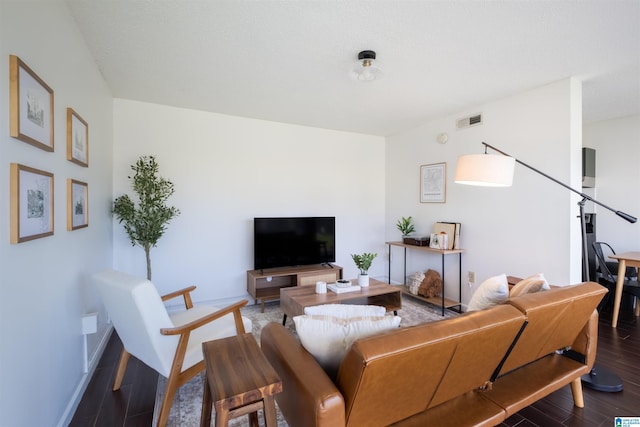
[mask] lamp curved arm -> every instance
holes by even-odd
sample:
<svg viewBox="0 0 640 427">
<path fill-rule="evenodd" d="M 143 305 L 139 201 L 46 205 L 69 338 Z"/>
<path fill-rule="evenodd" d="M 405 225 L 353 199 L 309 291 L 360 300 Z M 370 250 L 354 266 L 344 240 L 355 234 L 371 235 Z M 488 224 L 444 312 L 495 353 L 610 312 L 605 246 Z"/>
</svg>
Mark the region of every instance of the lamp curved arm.
<svg viewBox="0 0 640 427">
<path fill-rule="evenodd" d="M 481 142 L 486 148 L 489 148 L 505 156 L 511 157 L 518 163 L 556 183 L 579 195 L 584 199 L 588 200 L 604 208 L 609 210 L 630 223 L 636 223 L 637 218 L 624 212 L 616 210 L 596 200 L 584 193 L 578 191 L 566 184 L 529 165 L 510 155 L 485 142 Z"/>
</svg>

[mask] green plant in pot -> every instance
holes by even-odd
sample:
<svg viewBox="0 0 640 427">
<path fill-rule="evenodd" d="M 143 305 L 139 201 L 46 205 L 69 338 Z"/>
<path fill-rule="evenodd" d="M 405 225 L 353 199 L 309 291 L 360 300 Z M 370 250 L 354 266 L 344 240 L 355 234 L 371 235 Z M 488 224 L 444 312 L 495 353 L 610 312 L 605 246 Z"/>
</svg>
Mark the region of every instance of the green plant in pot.
<svg viewBox="0 0 640 427">
<path fill-rule="evenodd" d="M 408 217 L 403 217 L 397 221 L 396 226 L 398 230 L 402 233 L 403 238 L 408 236 L 415 231 L 415 226 L 413 223 L 412 217 L 410 216 Z"/>
<path fill-rule="evenodd" d="M 142 247 L 145 251 L 147 267 L 147 279 L 151 281 L 151 268 L 150 249 L 155 246 L 166 230 L 167 225 L 170 220 L 181 213 L 176 207 L 166 205 L 166 201 L 174 192 L 174 184 L 166 179 L 158 176 L 158 165 L 154 156 L 141 156 L 131 168 L 135 173 L 133 177 L 127 177 L 133 181 L 133 188 L 139 199 L 138 205 L 126 194 L 115 199 L 112 211 L 114 215 L 124 227 L 133 246 L 137 245 Z"/>
<path fill-rule="evenodd" d="M 364 253 L 362 254 L 351 254 L 353 260 L 360 272 L 358 279 L 358 284 L 361 286 L 369 286 L 369 280 L 368 271 L 374 259 L 377 255 L 377 253 Z"/>
</svg>

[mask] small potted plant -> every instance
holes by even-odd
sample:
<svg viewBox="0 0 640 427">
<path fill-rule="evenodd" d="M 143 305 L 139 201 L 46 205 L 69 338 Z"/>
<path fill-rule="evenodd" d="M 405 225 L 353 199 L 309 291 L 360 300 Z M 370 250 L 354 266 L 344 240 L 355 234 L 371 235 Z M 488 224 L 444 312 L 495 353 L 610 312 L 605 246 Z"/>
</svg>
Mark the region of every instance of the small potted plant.
<svg viewBox="0 0 640 427">
<path fill-rule="evenodd" d="M 403 217 L 397 221 L 396 226 L 398 230 L 402 233 L 403 241 L 405 243 L 408 236 L 415 231 L 415 226 L 411 216 L 407 217 Z"/>
<path fill-rule="evenodd" d="M 377 255 L 377 253 L 365 253 L 361 254 L 351 254 L 353 260 L 360 272 L 358 279 L 358 284 L 362 287 L 369 286 L 369 281 L 368 270 L 371 266 L 374 259 Z"/>
</svg>

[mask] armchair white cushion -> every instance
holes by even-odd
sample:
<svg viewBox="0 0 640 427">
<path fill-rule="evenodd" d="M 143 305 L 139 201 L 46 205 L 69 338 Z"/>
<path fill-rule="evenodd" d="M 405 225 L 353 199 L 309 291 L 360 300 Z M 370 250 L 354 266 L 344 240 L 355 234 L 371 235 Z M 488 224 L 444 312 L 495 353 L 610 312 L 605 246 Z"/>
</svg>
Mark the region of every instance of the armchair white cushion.
<svg viewBox="0 0 640 427">
<path fill-rule="evenodd" d="M 246 300 L 221 308 L 210 306 L 193 306 L 189 293 L 194 290 L 194 285 L 161 298 L 152 282 L 148 280 L 114 270 L 108 270 L 95 274 L 92 278 L 100 293 L 106 309 L 123 344 L 123 348 L 113 390 L 118 390 L 125 372 L 127 363 L 131 354 L 168 379 L 167 385 L 158 422 L 158 426 L 165 426 L 176 389 L 204 369 L 202 346 L 203 342 L 252 331 L 251 320 L 240 315 L 240 308 L 247 304 Z M 167 311 L 163 301 L 175 297 L 183 297 L 186 310 L 170 315 Z M 183 363 L 177 362 L 183 358 Z"/>
</svg>

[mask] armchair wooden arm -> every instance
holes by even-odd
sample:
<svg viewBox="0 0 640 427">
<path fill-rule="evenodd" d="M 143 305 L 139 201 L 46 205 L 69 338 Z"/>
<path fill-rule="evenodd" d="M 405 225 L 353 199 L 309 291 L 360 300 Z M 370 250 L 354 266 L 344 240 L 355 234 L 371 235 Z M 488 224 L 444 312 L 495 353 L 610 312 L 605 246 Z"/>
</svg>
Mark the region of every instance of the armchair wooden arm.
<svg viewBox="0 0 640 427">
<path fill-rule="evenodd" d="M 164 335 L 180 335 L 193 330 L 210 322 L 230 313 L 233 313 L 237 332 L 239 334 L 245 333 L 244 326 L 241 315 L 240 308 L 248 304 L 248 300 L 244 299 L 236 303 L 232 304 L 210 314 L 180 326 L 172 328 L 164 328 L 160 329 L 160 333 Z"/>
<path fill-rule="evenodd" d="M 191 298 L 190 293 L 196 289 L 196 286 L 192 285 L 191 286 L 175 291 L 165 295 L 161 296 L 162 301 L 166 301 L 178 297 L 183 296 L 186 309 L 189 309 L 193 307 L 193 304 Z"/>
<path fill-rule="evenodd" d="M 239 309 L 249 302 L 245 300 L 221 309 L 214 307 L 194 307 L 191 294 L 197 286 L 189 286 L 162 296 L 158 293 L 157 289 L 149 280 L 113 270 L 107 270 L 91 276 L 98 288 L 115 327 L 122 340 L 123 345 L 113 384 L 113 391 L 120 389 L 129 359 L 133 355 L 168 379 L 158 418 L 157 427 L 165 427 L 177 388 L 204 370 L 205 365 L 202 359 L 202 342 L 245 332 L 245 323 L 250 330 L 250 320 L 242 317 Z M 183 299 L 187 312 L 180 312 L 171 317 L 164 302 L 179 297 Z M 188 356 L 188 364 L 183 367 Z"/>
<path fill-rule="evenodd" d="M 241 317 L 240 308 L 246 305 L 249 302 L 245 299 L 216 311 L 210 314 L 178 327 L 170 328 L 161 328 L 160 333 L 164 335 L 180 335 L 179 340 L 174 359 L 168 379 L 163 404 L 163 409 L 160 415 L 158 425 L 162 426 L 166 425 L 168 418 L 172 400 L 176 389 L 181 386 L 204 369 L 204 361 L 199 362 L 187 369 L 183 371 L 182 367 L 190 335 L 193 330 L 230 313 L 233 313 L 237 334 L 245 333 L 244 324 Z"/>
</svg>

